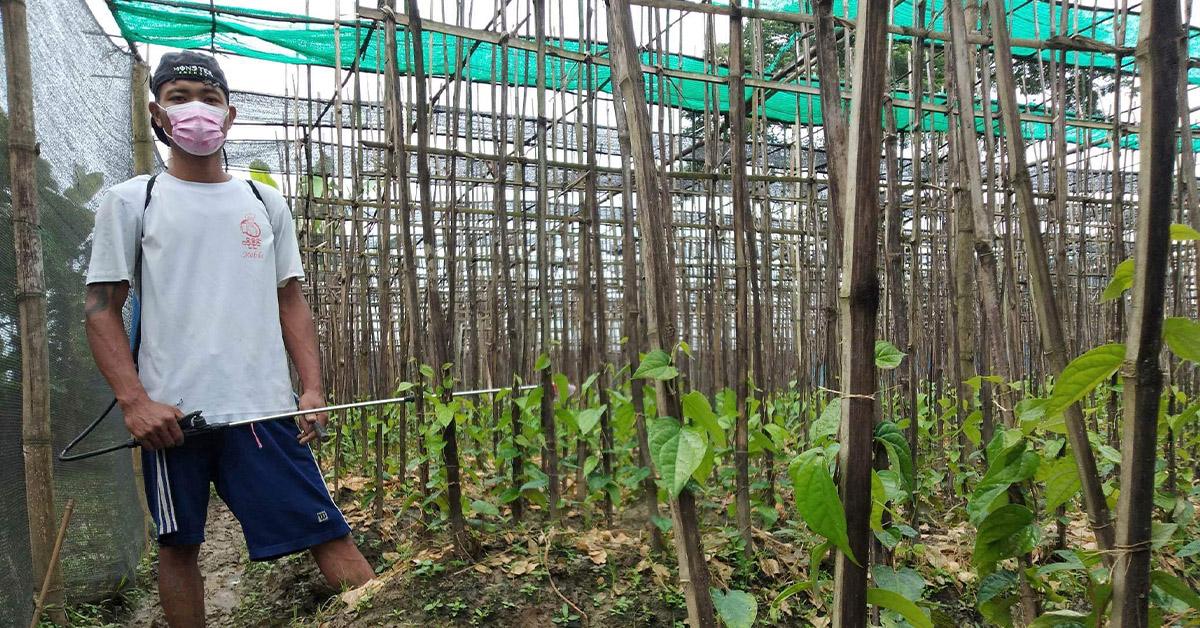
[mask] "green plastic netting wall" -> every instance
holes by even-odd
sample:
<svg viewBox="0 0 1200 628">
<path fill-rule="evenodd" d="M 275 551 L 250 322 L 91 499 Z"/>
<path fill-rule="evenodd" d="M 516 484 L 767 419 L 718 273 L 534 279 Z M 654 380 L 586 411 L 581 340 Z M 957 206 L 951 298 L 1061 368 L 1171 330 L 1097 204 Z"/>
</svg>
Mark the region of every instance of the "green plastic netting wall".
<svg viewBox="0 0 1200 628">
<path fill-rule="evenodd" d="M 334 27 L 329 24 L 300 23 L 307 18 L 293 14 L 183 2 L 159 2 L 143 0 L 110 0 L 109 5 L 124 36 L 133 41 L 179 48 L 209 48 L 236 55 L 291 64 L 335 65 Z M 427 31 L 423 35 L 427 76 L 455 77 L 460 53 L 466 58 L 464 73 L 473 82 L 494 83 L 502 77 L 500 62 L 506 65 L 509 86 L 534 86 L 536 79 L 536 58 L 528 51 L 510 48 L 503 60 L 501 47 L 491 42 Z M 647 75 L 647 99 L 652 103 L 663 104 L 693 112 L 703 112 L 706 92 L 716 91 L 721 111 L 728 110 L 728 87 L 700 80 Z M 821 125 L 819 97 L 777 90 L 766 97 L 759 113 L 777 122 Z M 341 64 L 351 67 L 360 43 L 368 38 L 359 66 L 368 71 L 379 71 L 383 34 L 366 22 L 351 22 L 341 25 Z M 1049 30 L 1051 5 L 1041 0 L 1021 0 L 1009 10 L 1014 38 L 1048 39 L 1062 29 Z M 1108 10 L 1071 11 L 1067 31 L 1114 45 L 1115 14 Z M 588 67 L 583 63 L 550 56 L 546 67 L 547 88 L 577 90 L 586 83 Z M 701 58 L 682 55 L 659 55 L 659 59 L 643 52 L 642 61 L 692 73 L 711 74 Z M 1068 113 L 1067 142 L 1106 146 L 1110 132 L 1070 123 L 1077 118 Z M 1069 53 L 1067 62 L 1105 71 L 1117 65 L 1116 55 L 1097 53 Z M 606 45 L 593 43 L 588 51 L 576 40 L 554 40 L 552 44 L 565 50 L 607 57 Z M 405 28 L 398 27 L 398 70 L 404 74 L 412 71 Z M 920 123 L 924 130 L 945 131 L 949 126 L 945 113 L 924 111 Z M 592 86 L 612 93 L 609 67 L 596 64 L 590 67 Z M 1025 138 L 1033 142 L 1051 137 L 1049 123 L 1025 122 L 1022 131 Z M 910 0 L 896 6 L 893 23 L 900 26 L 915 26 L 913 5 Z M 941 0 L 930 0 L 924 26 L 941 31 Z M 767 0 L 758 3 L 761 8 L 794 12 L 801 11 L 797 0 Z M 897 123 L 900 129 L 911 129 L 916 121 L 911 108 L 897 107 Z M 1130 14 L 1124 44 L 1136 42 L 1139 15 Z M 1200 56 L 1200 31 L 1191 29 L 1190 56 Z M 1127 134 L 1121 139 L 1124 147 L 1137 149 L 1137 134 Z M 1013 51 L 1025 57 L 1053 52 L 1026 48 Z M 857 0 L 848 0 L 843 14 L 856 15 Z M 1200 84 L 1200 68 L 1189 72 L 1189 83 Z M 945 98 L 926 95 L 926 101 L 941 105 Z M 893 92 L 896 100 L 910 100 L 908 92 Z M 1027 112 L 1041 113 L 1039 106 L 1027 105 Z M 984 118 L 977 116 L 977 128 L 984 131 Z M 727 75 L 727 68 L 718 68 L 717 75 Z M 803 85 L 815 87 L 817 83 L 804 80 Z M 982 112 L 982 103 L 975 102 L 976 110 Z M 1200 138 L 1193 148 L 1200 150 Z"/>
<path fill-rule="evenodd" d="M 94 213 L 105 190 L 133 175 L 130 80 L 132 61 L 106 37 L 81 34 L 101 28 L 84 0 L 28 0 L 30 49 L 38 154 L 36 173 L 47 309 L 52 447 L 56 454 L 103 410 L 113 394 L 92 360 L 82 316 Z M 22 358 L 14 287 L 16 270 L 12 229 L 6 81 L 0 81 L 0 478 L 0 626 L 28 626 L 34 605 L 34 594 L 41 582 L 33 582 L 22 450 Z M 145 537 L 143 518 L 129 452 L 54 466 L 55 510 L 60 517 L 68 498 L 76 501 L 59 560 L 70 604 L 106 599 L 135 576 Z M 120 415 L 111 416 L 97 428 L 90 443 L 120 443 L 129 436 Z M 4 72 L 5 58 L 0 40 L 0 72 Z"/>
</svg>

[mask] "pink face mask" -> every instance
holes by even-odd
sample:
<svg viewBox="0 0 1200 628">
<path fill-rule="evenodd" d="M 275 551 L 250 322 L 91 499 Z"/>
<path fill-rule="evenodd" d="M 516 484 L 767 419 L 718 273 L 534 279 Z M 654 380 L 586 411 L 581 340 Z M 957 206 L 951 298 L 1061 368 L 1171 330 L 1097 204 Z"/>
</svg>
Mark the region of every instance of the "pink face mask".
<svg viewBox="0 0 1200 628">
<path fill-rule="evenodd" d="M 196 101 L 186 103 L 163 108 L 171 122 L 172 130 L 171 139 L 180 149 L 197 156 L 205 156 L 213 154 L 222 146 L 225 140 L 223 126 L 229 110 Z"/>
</svg>

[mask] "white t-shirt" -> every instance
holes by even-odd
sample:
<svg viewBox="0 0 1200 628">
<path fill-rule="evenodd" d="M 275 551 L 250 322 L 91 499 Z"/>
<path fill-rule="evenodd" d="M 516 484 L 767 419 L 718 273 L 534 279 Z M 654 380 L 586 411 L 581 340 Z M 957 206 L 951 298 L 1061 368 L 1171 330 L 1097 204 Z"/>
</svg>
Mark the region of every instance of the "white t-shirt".
<svg viewBox="0 0 1200 628">
<path fill-rule="evenodd" d="M 246 181 L 236 178 L 224 183 L 199 183 L 180 180 L 164 172 L 155 181 L 149 206 L 143 214 L 147 174 L 113 186 L 104 197 L 96 217 L 87 283 L 127 281 L 140 288 L 142 337 L 139 354 L 139 376 L 150 398 L 188 412 L 200 410 L 211 424 L 294 410 L 296 406 L 291 386 L 278 309 L 277 289 L 294 277 L 304 277 L 291 213 L 281 193 L 267 185 L 255 183 L 265 203 L 258 200 Z M 142 248 L 141 278 L 135 278 L 139 243 Z"/>
</svg>

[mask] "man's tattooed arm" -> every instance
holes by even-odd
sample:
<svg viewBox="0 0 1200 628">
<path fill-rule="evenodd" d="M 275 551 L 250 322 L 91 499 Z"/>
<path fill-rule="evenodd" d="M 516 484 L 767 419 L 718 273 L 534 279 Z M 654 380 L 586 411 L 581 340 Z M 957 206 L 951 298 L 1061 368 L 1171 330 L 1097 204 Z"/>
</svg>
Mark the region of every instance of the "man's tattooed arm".
<svg viewBox="0 0 1200 628">
<path fill-rule="evenodd" d="M 122 320 L 121 311 L 129 292 L 129 284 L 125 282 L 107 282 L 88 285 L 85 307 L 87 337 L 95 362 L 115 393 L 129 417 L 128 408 L 133 404 L 147 399 L 146 393 L 138 377 L 125 328 Z M 159 443 L 173 442 L 173 438 Z M 134 435 L 142 437 L 140 432 Z"/>
<path fill-rule="evenodd" d="M 87 290 L 84 311 L 85 319 L 90 318 L 95 314 L 109 309 L 110 304 L 112 300 L 115 284 L 109 283 L 92 284 L 87 286 Z"/>
</svg>

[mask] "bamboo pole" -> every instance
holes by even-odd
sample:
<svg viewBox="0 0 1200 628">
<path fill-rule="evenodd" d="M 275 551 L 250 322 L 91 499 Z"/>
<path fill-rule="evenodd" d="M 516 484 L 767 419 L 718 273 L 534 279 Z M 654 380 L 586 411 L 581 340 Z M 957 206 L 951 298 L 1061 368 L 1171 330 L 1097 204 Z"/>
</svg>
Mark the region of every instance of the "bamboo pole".
<svg viewBox="0 0 1200 628">
<path fill-rule="evenodd" d="M 832 0 L 816 0 L 814 7 L 816 19 L 816 61 L 820 87 L 820 100 L 829 177 L 827 184 L 828 200 L 826 221 L 828 234 L 827 255 L 825 262 L 824 307 L 825 335 L 824 356 L 826 379 L 824 385 L 835 389 L 842 372 L 839 353 L 842 330 L 837 322 L 838 312 L 835 306 L 843 259 L 843 198 L 846 193 L 842 182 L 850 181 L 847 171 L 847 140 L 841 100 L 841 84 L 832 11 Z"/>
<path fill-rule="evenodd" d="M 149 88 L 150 66 L 135 55 L 131 76 L 131 120 L 132 126 L 134 175 L 152 174 L 154 167 L 154 139 L 151 132 L 149 106 Z M 142 551 L 144 553 L 149 549 L 151 515 L 146 499 L 141 452 L 135 449 L 131 451 L 131 465 L 135 487 L 143 515 L 143 528 Z M 137 49 L 131 45 L 131 51 Z"/>
<path fill-rule="evenodd" d="M 38 149 L 35 129 L 32 74 L 25 2 L 21 0 L 3 0 L 0 4 L 0 17 L 3 27 L 8 93 L 8 135 L 11 183 L 11 203 L 15 253 L 17 320 L 21 347 L 22 448 L 25 466 L 25 487 L 33 579 L 30 588 L 52 574 L 52 533 L 56 519 L 55 515 L 50 413 L 50 382 L 47 328 L 47 292 L 45 284 L 36 170 Z M 65 615 L 62 610 L 63 586 L 61 574 L 53 574 L 47 600 L 54 608 L 49 615 L 56 625 L 65 624 Z"/>
<path fill-rule="evenodd" d="M 1017 199 L 1035 309 L 1043 347 L 1051 367 L 1057 373 L 1061 373 L 1068 363 L 1065 339 L 1062 329 L 1062 319 L 1051 281 L 1048 261 L 1037 208 L 1034 203 L 1031 182 L 1020 132 L 1019 112 L 1013 78 L 1012 53 L 1008 38 L 1008 24 L 1001 3 L 989 3 L 996 44 L 994 50 L 997 67 L 996 78 L 1005 135 L 1009 149 L 1009 176 Z M 1076 403 L 1064 411 L 1068 434 L 1082 486 L 1083 498 L 1090 525 L 1096 536 L 1099 547 L 1104 550 L 1112 550 L 1114 539 L 1111 517 L 1103 491 L 1081 409 Z M 1111 554 L 1104 553 L 1105 564 L 1111 564 Z"/>
<path fill-rule="evenodd" d="M 1160 363 L 1167 266 L 1170 249 L 1171 199 L 1173 188 L 1178 103 L 1180 50 L 1179 43 L 1180 18 L 1179 3 L 1173 0 L 1150 0 L 1144 4 L 1137 56 L 1141 81 L 1142 128 L 1147 131 L 1142 139 L 1139 178 L 1139 203 L 1134 277 L 1125 359 L 1121 369 L 1124 380 L 1124 424 L 1116 541 L 1117 558 L 1112 564 L 1113 628 L 1146 628 L 1149 624 L 1151 538 L 1158 418 L 1163 375 Z"/>
<path fill-rule="evenodd" d="M 393 199 L 397 187 L 407 186 L 407 170 L 400 172 L 397 167 L 397 157 L 397 148 L 395 141 L 387 142 L 384 151 L 384 176 L 380 179 L 381 207 L 377 212 L 378 244 L 378 269 L 376 275 L 378 302 L 378 318 L 380 345 L 379 372 L 373 387 L 378 397 L 391 396 L 396 390 L 393 361 L 396 352 L 392 337 L 391 250 Z M 374 515 L 378 518 L 383 518 L 386 493 L 384 482 L 384 469 L 386 465 L 384 436 L 385 422 L 383 408 L 376 408 L 374 482 L 375 486 Z M 395 92 L 398 87 L 398 72 L 395 54 L 389 54 L 385 63 L 385 102 L 398 103 L 399 99 Z M 390 107 L 384 111 L 384 137 L 396 137 L 403 127 L 397 107 Z M 340 37 L 335 42 L 335 56 L 340 59 Z M 364 291 L 370 282 L 364 276 Z M 362 416 L 365 424 L 366 412 Z"/>
<path fill-rule="evenodd" d="M 605 477 L 614 478 L 613 456 L 615 448 L 608 394 L 610 357 L 608 344 L 607 293 L 607 284 L 602 257 L 601 223 L 597 190 L 597 109 L 595 101 L 594 68 L 590 60 L 585 65 L 585 85 L 586 95 L 583 114 L 586 129 L 585 146 L 588 167 L 584 196 L 590 233 L 593 239 L 590 245 L 591 259 L 590 266 L 596 276 L 592 289 L 596 295 L 595 314 L 595 359 L 598 369 L 596 385 L 598 403 L 602 409 L 600 421 L 601 435 L 601 467 Z M 596 19 L 594 2 L 590 0 L 580 0 L 586 3 L 586 10 L 580 12 L 587 25 L 583 29 L 585 45 L 592 46 L 593 28 Z M 613 500 L 606 489 L 604 497 L 606 524 L 612 527 L 615 516 Z"/>
<path fill-rule="evenodd" d="M 674 263 L 671 254 L 670 204 L 654 156 L 642 74 L 638 71 L 630 7 L 627 0 L 607 0 L 610 33 L 614 63 L 616 89 L 620 90 L 632 151 L 628 158 L 636 164 L 638 199 L 638 218 L 642 243 L 642 263 L 647 280 L 646 300 L 648 305 L 649 349 L 673 352 L 676 340 L 676 281 Z M 716 628 L 715 611 L 709 589 L 710 579 L 700 536 L 694 494 L 685 486 L 672 503 L 676 547 L 680 569 L 680 579 L 687 603 L 689 620 L 694 628 Z M 681 402 L 676 382 L 657 381 L 657 410 L 660 417 L 682 417 Z"/>
<path fill-rule="evenodd" d="M 58 572 L 60 551 L 73 511 L 75 501 L 72 497 L 67 502 L 54 544 L 50 559 L 50 569 L 45 576 L 38 594 L 32 618 L 28 628 L 36 628 L 39 622 L 49 594 L 54 574 Z M 57 609 L 60 613 L 62 608 Z"/>
<path fill-rule="evenodd" d="M 746 178 L 747 173 L 745 121 L 746 111 L 744 98 L 743 29 L 738 0 L 732 0 L 730 31 L 729 117 L 734 235 L 736 302 L 735 324 L 734 385 L 737 402 L 734 442 L 735 492 L 737 527 L 744 545 L 743 554 L 748 559 L 754 555 L 754 543 L 751 527 L 748 440 L 750 381 L 752 376 L 750 359 L 751 345 L 755 336 L 750 327 L 750 292 L 749 277 L 751 262 L 748 258 L 751 246 L 748 235 L 753 226 L 753 219 L 750 213 L 749 183 Z"/>
<path fill-rule="evenodd" d="M 982 165 L 978 145 L 973 104 L 974 64 L 965 37 L 967 26 L 964 7 L 959 0 L 951 0 L 947 3 L 950 15 L 950 29 L 953 41 L 952 51 L 959 115 L 957 119 L 963 166 L 962 170 L 967 180 L 967 195 L 962 199 L 969 202 L 974 250 L 978 261 L 977 285 L 989 325 L 992 354 L 990 361 L 1005 382 L 996 391 L 1004 424 L 1011 428 L 1014 424 L 1008 384 L 1014 381 L 1008 355 L 1007 343 L 1003 331 L 997 263 L 993 245 L 995 238 L 993 223 L 994 215 L 984 204 L 982 185 Z M 969 269 L 957 268 L 958 273 L 969 273 Z"/>
<path fill-rule="evenodd" d="M 500 279 L 500 285 L 497 290 L 502 290 L 505 304 L 505 329 L 507 365 L 504 380 L 516 386 L 520 368 L 518 310 L 515 300 L 512 275 L 513 264 L 510 252 L 510 243 L 507 193 L 508 115 L 509 97 L 503 90 L 498 99 L 500 115 L 498 138 L 499 144 L 495 186 L 493 192 L 493 210 L 498 229 L 498 254 L 500 266 L 496 273 Z M 516 396 L 511 394 L 508 406 L 511 444 L 516 453 L 511 462 L 511 480 L 513 489 L 519 489 L 524 483 L 524 450 L 520 443 L 521 427 L 521 411 L 516 402 Z M 509 65 L 502 60 L 508 58 L 509 52 L 506 39 L 501 46 L 500 85 L 508 85 Z M 521 521 L 524 511 L 524 497 L 519 494 L 511 505 L 514 520 Z M 506 29 L 507 21 L 505 12 L 499 11 L 501 29 Z M 494 324 L 499 325 L 498 319 Z"/>
<path fill-rule="evenodd" d="M 839 293 L 842 335 L 843 395 L 840 432 L 840 492 L 846 511 L 848 543 L 854 559 L 839 550 L 836 556 L 833 625 L 837 628 L 864 628 L 867 624 L 867 562 L 869 554 L 871 499 L 872 439 L 877 403 L 877 370 L 873 359 L 879 298 L 878 259 L 878 232 L 881 214 L 879 204 L 879 176 L 882 153 L 882 107 L 887 85 L 887 42 L 885 38 L 889 0 L 872 0 L 859 5 L 858 26 L 852 73 L 853 91 L 847 147 L 847 181 L 852 183 L 846 191 L 842 206 L 847 234 L 843 256 L 846 266 Z"/>
<path fill-rule="evenodd" d="M 623 295 L 625 312 L 624 325 L 627 340 L 626 355 L 631 377 L 630 388 L 635 414 L 635 425 L 639 465 L 652 471 L 642 482 L 642 499 L 646 509 L 645 524 L 650 535 L 652 550 L 661 553 L 664 549 L 663 535 L 654 520 L 659 517 L 658 491 L 655 479 L 654 465 L 650 453 L 643 391 L 646 381 L 631 376 L 637 372 L 645 343 L 642 319 L 637 260 L 638 239 L 635 232 L 633 184 L 634 180 L 631 159 L 623 157 L 621 161 L 623 173 L 622 217 Z M 626 109 L 618 93 L 614 108 L 619 130 L 618 141 L 622 147 L 621 154 L 625 156 L 634 154 L 625 117 Z"/>
<path fill-rule="evenodd" d="M 430 342 L 426 357 L 435 374 L 433 384 L 443 403 L 449 403 L 452 387 L 446 383 L 452 366 L 449 331 L 450 318 L 436 282 L 442 276 L 438 256 L 438 241 L 433 213 L 433 192 L 430 185 L 428 148 L 430 131 L 428 123 L 427 92 L 421 22 L 417 0 L 407 0 L 408 38 L 414 70 L 417 142 L 417 183 L 424 251 L 426 290 Z M 451 420 L 442 429 L 442 461 L 446 473 L 448 510 L 455 551 L 470 557 L 478 549 L 473 539 L 468 535 L 462 510 L 459 459 L 456 420 Z"/>
<path fill-rule="evenodd" d="M 545 75 L 546 71 L 545 0 L 533 0 L 537 54 L 536 58 L 537 76 L 536 81 L 537 119 L 536 140 L 537 144 L 536 195 L 537 220 L 536 237 L 539 315 L 538 320 L 542 354 L 549 356 L 553 349 L 553 339 L 551 334 L 549 278 L 550 269 L 547 246 L 548 196 L 547 184 L 548 170 L 547 139 L 547 121 L 545 117 L 546 93 Z M 540 409 L 540 419 L 545 442 L 542 452 L 545 471 L 548 477 L 549 510 L 551 521 L 558 521 L 560 500 L 558 449 L 554 412 L 554 400 L 551 368 L 545 368 L 540 376 L 543 393 Z M 567 391 L 560 391 L 565 396 Z"/>
</svg>

